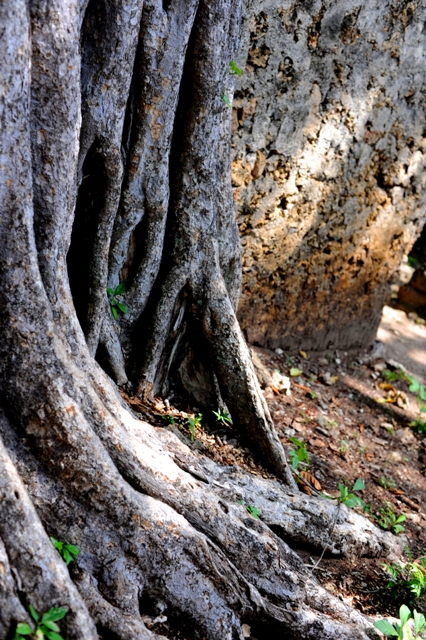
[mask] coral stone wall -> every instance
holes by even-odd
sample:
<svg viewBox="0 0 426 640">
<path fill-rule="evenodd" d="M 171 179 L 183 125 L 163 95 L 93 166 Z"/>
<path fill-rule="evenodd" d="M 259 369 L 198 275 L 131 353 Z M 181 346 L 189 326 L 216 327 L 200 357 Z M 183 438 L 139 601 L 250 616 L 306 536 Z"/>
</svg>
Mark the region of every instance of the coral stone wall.
<svg viewBox="0 0 426 640">
<path fill-rule="evenodd" d="M 393 274 L 420 231 L 426 216 L 425 168 L 426 148 L 425 97 L 426 53 L 426 7 L 422 1 L 346 0 L 309 0 L 292 2 L 280 0 L 246 0 L 241 48 L 237 62 L 244 72 L 238 80 L 233 105 L 232 181 L 243 252 L 243 288 L 238 314 L 249 341 L 268 347 L 316 349 L 343 348 L 367 345 L 374 337 Z"/>
</svg>

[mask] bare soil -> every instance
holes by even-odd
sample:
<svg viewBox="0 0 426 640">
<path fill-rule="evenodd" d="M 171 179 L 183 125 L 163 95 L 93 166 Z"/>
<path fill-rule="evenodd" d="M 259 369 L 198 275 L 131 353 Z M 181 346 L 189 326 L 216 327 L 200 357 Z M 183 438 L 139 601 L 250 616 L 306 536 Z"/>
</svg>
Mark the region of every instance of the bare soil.
<svg viewBox="0 0 426 640">
<path fill-rule="evenodd" d="M 254 347 L 255 352 L 271 375 L 277 370 L 291 379 L 290 395 L 272 386 L 263 390 L 281 440 L 287 452 L 293 445 L 288 438 L 294 437 L 305 443 L 310 459 L 309 471 L 314 477 L 321 491 L 332 496 L 337 495 L 339 481 L 350 488 L 358 477 L 366 484 L 361 497 L 369 507 L 364 516 L 373 519 L 388 503 L 396 515 L 405 514 L 404 536 L 414 558 L 420 557 L 426 548 L 426 434 L 419 433 L 411 424 L 420 414 L 417 395 L 408 390 L 409 385 L 403 375 L 389 382 L 382 370 L 395 372 L 402 370 L 415 377 L 420 384 L 426 385 L 426 326 L 401 310 L 385 307 L 376 342 L 372 349 L 363 352 L 285 353 Z M 365 614 L 377 616 L 397 616 L 401 603 L 414 604 L 412 594 L 401 586 L 395 594 L 387 588 L 390 579 L 383 566 L 385 559 L 377 558 L 348 559 L 331 557 L 325 554 L 315 572 L 318 579 L 325 587 Z M 188 424 L 188 415 L 198 415 L 198 407 L 185 406 L 175 398 L 146 407 L 139 399 L 126 397 L 133 409 L 151 422 L 177 431 L 187 444 L 224 465 L 239 465 L 252 473 L 272 478 L 270 473 L 258 464 L 231 425 L 218 423 L 214 415 L 204 415 L 192 438 Z M 159 622 L 154 625 L 156 631 L 176 640 L 183 637 L 179 631 Z M 295 549 L 307 563 L 314 564 L 320 556 L 307 549 Z M 301 489 L 308 493 L 313 491 L 311 483 L 300 483 Z M 426 605 L 421 601 L 415 601 L 416 610 L 426 612 Z M 294 376 L 294 369 L 303 372 Z M 156 619 L 153 611 L 150 622 Z"/>
</svg>

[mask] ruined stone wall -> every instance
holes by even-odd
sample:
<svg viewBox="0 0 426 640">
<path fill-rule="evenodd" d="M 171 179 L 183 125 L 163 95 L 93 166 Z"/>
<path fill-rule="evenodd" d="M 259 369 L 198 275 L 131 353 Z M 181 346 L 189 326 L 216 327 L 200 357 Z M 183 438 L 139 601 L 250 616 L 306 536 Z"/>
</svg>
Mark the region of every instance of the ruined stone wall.
<svg viewBox="0 0 426 640">
<path fill-rule="evenodd" d="M 421 230 L 426 216 L 425 168 L 426 152 L 425 95 L 426 55 L 426 5 L 420 0 L 298 0 L 246 0 L 242 44 L 237 62 L 242 69 L 233 104 L 232 180 L 243 251 L 243 290 L 238 314 L 249 341 L 273 348 L 306 349 L 346 348 L 368 344 L 374 337 L 393 273 Z"/>
</svg>

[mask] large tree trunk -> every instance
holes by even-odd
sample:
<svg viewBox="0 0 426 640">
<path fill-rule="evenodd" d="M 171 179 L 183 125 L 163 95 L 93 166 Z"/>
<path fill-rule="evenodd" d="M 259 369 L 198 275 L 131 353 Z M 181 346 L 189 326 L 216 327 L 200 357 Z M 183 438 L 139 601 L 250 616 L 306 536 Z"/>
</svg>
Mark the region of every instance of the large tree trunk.
<svg viewBox="0 0 426 640">
<path fill-rule="evenodd" d="M 383 306 L 390 294 L 390 281 L 426 221 L 425 159 L 425 4 L 416 0 L 353 0 L 311 0 L 245 0 L 243 42 L 237 60 L 245 72 L 237 81 L 233 114 L 233 185 L 243 249 L 243 288 L 239 311 L 240 322 L 250 341 L 272 348 L 320 350 L 366 346 L 374 339 Z"/>
<path fill-rule="evenodd" d="M 0 259 L 0 639 L 9 637 L 17 622 L 28 620 L 29 604 L 40 612 L 61 604 L 71 608 L 62 625 L 66 638 L 156 638 L 141 620 L 147 604 L 167 613 L 173 624 L 185 624 L 190 636 L 215 640 L 242 638 L 244 622 L 262 634 L 285 633 L 287 638 L 365 639 L 369 622 L 321 588 L 284 539 L 320 546 L 331 521 L 337 520 L 329 544 L 332 553 L 387 554 L 395 549 L 390 535 L 381 534 L 365 520 L 325 500 L 302 497 L 294 488 L 280 441 L 275 432 L 235 316 L 239 285 L 238 235 L 230 204 L 228 125 L 229 111 L 220 96 L 233 93 L 227 68 L 235 47 L 239 13 L 237 0 L 108 1 L 44 0 L 4 0 L 0 6 L 2 76 L 0 102 L 2 129 Z M 198 457 L 166 431 L 136 420 L 124 405 L 115 385 L 94 359 L 96 354 L 120 384 L 127 384 L 147 398 L 165 390 L 180 375 L 180 384 L 205 403 L 226 401 L 234 420 L 263 460 L 273 468 L 281 481 L 257 481 L 243 473 L 225 476 L 222 468 Z M 105 289 L 126 280 L 128 315 L 113 320 Z M 79 545 L 81 552 L 76 567 L 69 574 L 47 535 Z M 255 522 L 235 500 L 256 501 L 266 511 L 264 521 Z"/>
</svg>

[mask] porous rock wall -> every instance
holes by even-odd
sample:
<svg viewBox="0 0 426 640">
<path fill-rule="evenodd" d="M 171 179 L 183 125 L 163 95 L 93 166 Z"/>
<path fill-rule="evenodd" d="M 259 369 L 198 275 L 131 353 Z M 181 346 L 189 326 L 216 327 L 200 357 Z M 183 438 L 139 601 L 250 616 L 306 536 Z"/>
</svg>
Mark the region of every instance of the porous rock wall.
<svg viewBox="0 0 426 640">
<path fill-rule="evenodd" d="M 426 217 L 425 166 L 426 140 L 425 111 L 426 39 L 426 7 L 421 0 L 255 0 L 246 0 L 240 52 L 236 61 L 242 70 L 233 103 L 232 179 L 243 253 L 243 287 L 238 316 L 250 342 L 273 348 L 316 350 L 365 346 L 373 339 L 394 273 L 423 226 Z"/>
</svg>

